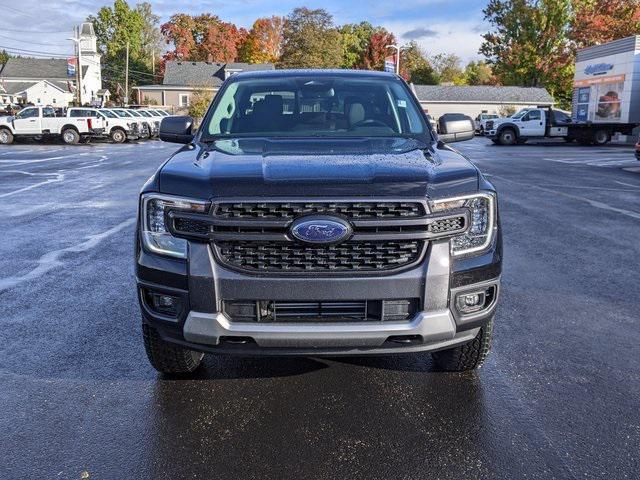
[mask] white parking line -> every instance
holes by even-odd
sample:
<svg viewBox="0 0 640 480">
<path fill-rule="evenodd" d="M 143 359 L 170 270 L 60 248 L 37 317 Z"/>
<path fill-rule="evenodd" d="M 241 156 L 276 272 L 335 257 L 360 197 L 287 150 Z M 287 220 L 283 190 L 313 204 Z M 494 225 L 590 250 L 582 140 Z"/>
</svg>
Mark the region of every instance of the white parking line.
<svg viewBox="0 0 640 480">
<path fill-rule="evenodd" d="M 101 241 L 129 226 L 135 222 L 135 219 L 129 219 L 101 233 L 87 236 L 85 241 L 69 247 L 49 252 L 45 254 L 38 259 L 38 266 L 24 275 L 4 278 L 0 278 L 0 291 L 7 290 L 27 281 L 37 279 L 49 271 L 64 264 L 62 257 L 68 253 L 81 253 L 96 247 Z"/>
<path fill-rule="evenodd" d="M 0 194 L 0 198 L 4 198 L 20 193 L 37 188 L 44 185 L 60 182 L 64 180 L 65 176 L 63 173 L 37 173 L 14 170 L 8 171 L 3 171 L 3 173 L 14 173 L 21 174 L 29 176 L 38 176 L 49 177 L 53 176 L 55 178 L 50 178 L 44 181 L 21 188 L 20 189 L 2 194 Z"/>
<path fill-rule="evenodd" d="M 557 195 L 587 203 L 592 206 L 592 207 L 617 213 L 636 219 L 640 220 L 640 212 L 614 207 L 603 202 L 594 200 L 584 197 L 539 186 L 515 181 L 498 175 L 493 175 L 493 177 L 506 182 L 528 188 L 540 190 L 548 193 L 552 193 Z M 561 187 L 566 188 L 566 185 Z"/>
</svg>

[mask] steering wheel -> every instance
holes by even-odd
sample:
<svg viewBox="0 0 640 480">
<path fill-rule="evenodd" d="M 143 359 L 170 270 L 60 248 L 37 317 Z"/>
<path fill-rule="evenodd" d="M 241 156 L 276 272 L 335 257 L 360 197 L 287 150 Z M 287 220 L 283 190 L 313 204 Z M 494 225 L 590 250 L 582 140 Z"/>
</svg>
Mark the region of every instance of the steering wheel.
<svg viewBox="0 0 640 480">
<path fill-rule="evenodd" d="M 373 119 L 366 119 L 356 123 L 351 126 L 351 129 L 362 127 L 376 126 L 389 128 L 389 126 L 385 123 L 381 121 Z"/>
</svg>

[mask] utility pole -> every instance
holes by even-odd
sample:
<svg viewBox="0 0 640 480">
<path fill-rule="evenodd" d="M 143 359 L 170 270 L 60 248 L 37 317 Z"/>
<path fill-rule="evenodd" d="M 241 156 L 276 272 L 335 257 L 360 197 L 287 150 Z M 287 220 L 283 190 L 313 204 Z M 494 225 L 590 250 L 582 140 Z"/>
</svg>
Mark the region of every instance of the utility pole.
<svg viewBox="0 0 640 480">
<path fill-rule="evenodd" d="M 129 50 L 130 46 L 129 42 L 127 42 L 126 49 L 126 63 L 125 84 L 125 106 L 128 105 L 129 101 Z"/>
<path fill-rule="evenodd" d="M 81 59 L 80 30 L 80 26 L 78 26 L 73 28 L 73 37 L 68 39 L 75 43 L 76 53 L 76 73 L 77 105 L 82 106 L 82 101 L 81 95 L 82 91 L 81 80 L 82 82 Z"/>
<path fill-rule="evenodd" d="M 155 77 L 155 50 L 153 50 L 152 53 L 152 72 Z"/>
</svg>

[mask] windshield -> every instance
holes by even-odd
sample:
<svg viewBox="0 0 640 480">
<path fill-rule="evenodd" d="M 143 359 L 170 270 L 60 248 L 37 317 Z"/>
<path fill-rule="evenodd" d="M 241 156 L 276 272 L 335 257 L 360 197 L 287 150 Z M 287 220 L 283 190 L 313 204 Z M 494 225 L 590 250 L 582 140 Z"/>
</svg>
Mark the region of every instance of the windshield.
<svg viewBox="0 0 640 480">
<path fill-rule="evenodd" d="M 132 116 L 137 117 L 142 117 L 142 115 L 138 112 L 131 110 L 126 111 Z"/>
<path fill-rule="evenodd" d="M 522 110 L 512 116 L 511 118 L 516 119 L 518 119 L 524 116 L 530 110 Z"/>
<path fill-rule="evenodd" d="M 141 116 L 146 117 L 150 117 L 153 116 L 149 113 L 145 111 L 137 111 L 135 112 Z"/>
<path fill-rule="evenodd" d="M 133 117 L 129 113 L 123 110 L 112 110 L 120 117 L 126 118 L 129 117 Z"/>
<path fill-rule="evenodd" d="M 214 111 L 210 113 L 205 121 L 203 140 L 222 137 L 258 136 L 279 137 L 305 136 L 324 137 L 405 136 L 423 135 L 428 131 L 421 112 L 404 84 L 395 78 L 361 78 L 357 77 L 308 75 L 292 77 L 283 75 L 279 78 L 239 79 L 230 83 L 221 94 Z"/>
<path fill-rule="evenodd" d="M 118 118 L 117 115 L 110 111 L 106 110 L 100 110 L 100 114 L 101 113 L 105 116 L 109 118 Z"/>
</svg>

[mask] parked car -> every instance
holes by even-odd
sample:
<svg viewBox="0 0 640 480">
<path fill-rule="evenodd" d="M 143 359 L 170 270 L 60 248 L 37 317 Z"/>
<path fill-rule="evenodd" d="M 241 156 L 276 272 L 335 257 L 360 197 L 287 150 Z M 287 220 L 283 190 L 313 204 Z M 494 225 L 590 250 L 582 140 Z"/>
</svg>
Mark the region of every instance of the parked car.
<svg viewBox="0 0 640 480">
<path fill-rule="evenodd" d="M 475 125 L 475 129 L 476 133 L 480 135 L 484 135 L 486 128 L 486 122 L 489 120 L 494 120 L 500 118 L 499 115 L 495 114 L 481 113 L 476 118 L 474 121 Z"/>
<path fill-rule="evenodd" d="M 90 117 L 78 117 L 74 118 L 62 117 L 56 117 L 54 107 L 37 107 L 26 107 L 14 116 L 0 117 L 0 144 L 11 144 L 15 138 L 28 138 L 61 137 L 66 144 L 76 144 L 82 140 L 87 140 L 94 136 L 102 135 L 105 129 L 103 119 Z"/>
<path fill-rule="evenodd" d="M 123 108 L 112 108 L 108 110 L 113 112 L 118 116 L 122 118 L 131 119 L 136 122 L 138 126 L 139 138 L 143 139 L 147 139 L 151 137 L 150 128 L 148 122 L 140 115 L 134 115 L 129 109 Z"/>
<path fill-rule="evenodd" d="M 87 117 L 98 118 L 102 120 L 105 126 L 104 135 L 109 137 L 115 143 L 122 143 L 129 139 L 138 139 L 138 127 L 137 122 L 118 117 L 115 113 L 108 110 L 85 107 L 72 107 L 67 109 L 66 116 L 71 118 L 80 117 Z"/>
<path fill-rule="evenodd" d="M 146 109 L 138 109 L 133 111 L 137 113 L 148 119 L 147 121 L 149 125 L 152 138 L 156 138 L 158 136 L 160 127 L 161 115 L 153 113 Z"/>
<path fill-rule="evenodd" d="M 148 133 L 148 138 L 154 138 L 158 136 L 158 129 L 155 124 L 152 120 L 150 120 L 149 116 L 143 114 L 137 110 L 133 109 L 127 109 L 125 110 L 138 119 L 142 126 Z"/>
<path fill-rule="evenodd" d="M 640 137 L 639 137 L 636 143 L 635 148 L 635 155 L 637 160 L 640 160 Z"/>
<path fill-rule="evenodd" d="M 198 368 L 205 352 L 253 355 L 356 355 L 431 352 L 442 370 L 459 371 L 478 368 L 489 351 L 500 283 L 502 251 L 496 192 L 491 183 L 464 156 L 445 144 L 474 138 L 474 121 L 465 115 L 444 115 L 439 118 L 439 135 L 434 132 L 408 85 L 400 77 L 386 72 L 327 70 L 277 70 L 238 73 L 226 79 L 195 136 L 192 117 L 176 116 L 163 119 L 160 134 L 162 140 L 186 145 L 170 157 L 144 185 L 140 198 L 136 236 L 136 278 L 143 323 L 143 337 L 149 361 L 160 373 L 188 373 Z"/>
</svg>

